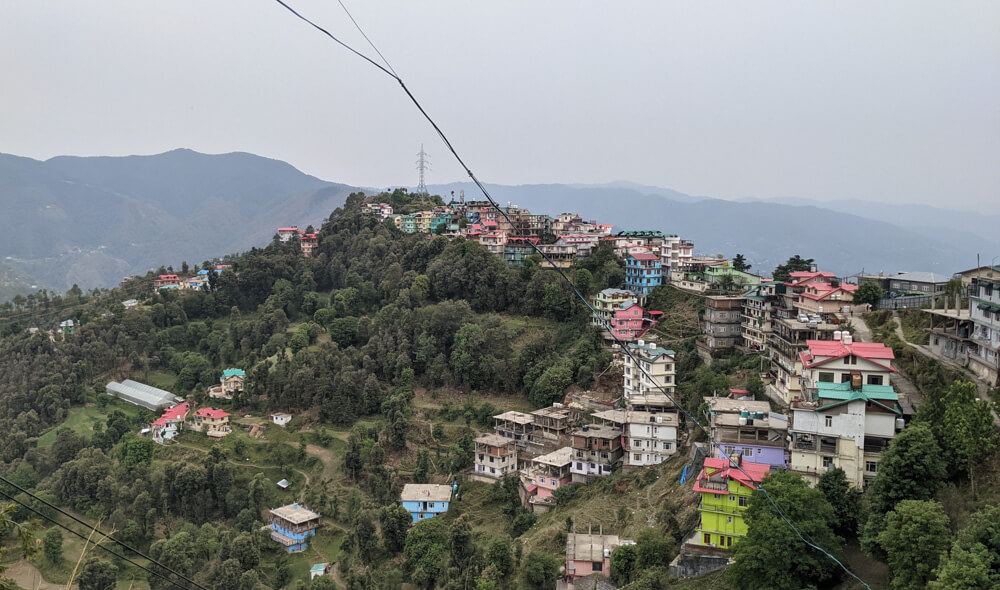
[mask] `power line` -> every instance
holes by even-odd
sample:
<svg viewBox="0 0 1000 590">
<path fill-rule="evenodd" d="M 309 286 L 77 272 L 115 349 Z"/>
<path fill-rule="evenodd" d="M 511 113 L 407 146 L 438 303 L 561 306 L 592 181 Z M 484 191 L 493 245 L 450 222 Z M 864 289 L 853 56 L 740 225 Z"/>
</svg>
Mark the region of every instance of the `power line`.
<svg viewBox="0 0 1000 590">
<path fill-rule="evenodd" d="M 104 538 L 108 539 L 130 551 L 138 555 L 176 575 L 188 582 L 204 590 L 208 589 L 173 569 L 161 564 L 152 558 L 131 546 L 103 532 L 94 525 L 82 520 L 45 500 L 2 476 L 0 476 L 0 481 L 25 494 L 31 498 L 58 512 L 80 524 L 92 529 L 101 534 Z"/>
<path fill-rule="evenodd" d="M 40 516 L 50 522 L 87 542 L 90 542 L 90 538 L 74 530 L 1 490 L 0 495 L 1 495 Z M 172 579 L 160 573 L 150 569 L 102 545 L 98 542 L 93 545 L 139 568 L 168 582 L 181 590 L 190 590 L 190 588 L 181 585 Z M 169 569 L 158 562 L 144 555 L 149 561 L 165 569 Z M 194 583 L 200 590 L 210 590 L 204 586 Z M 110 537 L 101 533 L 105 538 L 112 539 Z M 92 529 L 97 530 L 96 526 Z"/>
<path fill-rule="evenodd" d="M 393 71 L 388 70 L 351 47 L 324 29 L 290 7 L 282 0 L 275 0 L 299 18 L 325 34 L 334 41 L 370 63 L 398 82 L 411 101 L 435 131 L 448 149 L 490 203 L 505 220 L 523 238 L 527 237 L 521 229 L 512 223 L 508 215 L 497 203 L 461 157 L 441 129 L 426 111 L 399 76 Z M 559 275 L 570 287 L 577 296 L 600 323 L 611 334 L 612 338 L 645 376 L 704 433 L 715 446 L 720 445 L 699 421 L 670 395 L 639 363 L 625 344 L 611 331 L 609 326 L 590 304 L 585 295 L 580 292 L 566 274 L 531 240 L 525 240 Z M 870 590 L 870 586 L 846 567 L 829 552 L 806 539 L 780 509 L 763 486 L 755 483 L 755 489 L 761 491 L 778 514 L 805 544 L 819 551 Z M 738 463 L 734 467 L 753 481 Z M 351 17 L 356 26 L 361 30 L 360 25 Z M 343 9 L 350 14 L 346 7 L 342 4 Z M 363 35 L 371 42 L 362 30 Z"/>
</svg>

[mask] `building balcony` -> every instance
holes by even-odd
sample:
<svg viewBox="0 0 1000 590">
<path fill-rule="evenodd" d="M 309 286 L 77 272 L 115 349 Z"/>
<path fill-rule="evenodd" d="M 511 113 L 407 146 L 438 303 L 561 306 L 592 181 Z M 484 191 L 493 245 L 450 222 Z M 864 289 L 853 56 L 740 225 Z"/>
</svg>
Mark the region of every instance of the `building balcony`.
<svg viewBox="0 0 1000 590">
<path fill-rule="evenodd" d="M 703 502 L 699 502 L 698 511 L 728 514 L 737 514 L 741 515 L 746 509 L 746 507 L 740 507 L 737 500 L 733 500 L 732 502 L 726 501 L 725 504 L 711 505 L 707 505 Z"/>
</svg>

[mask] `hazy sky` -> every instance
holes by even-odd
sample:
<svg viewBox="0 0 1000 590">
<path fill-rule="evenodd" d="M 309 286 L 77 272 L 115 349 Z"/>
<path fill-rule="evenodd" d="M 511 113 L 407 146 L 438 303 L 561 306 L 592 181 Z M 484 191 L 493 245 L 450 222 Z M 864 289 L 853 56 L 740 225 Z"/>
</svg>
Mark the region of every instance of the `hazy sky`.
<svg viewBox="0 0 1000 590">
<path fill-rule="evenodd" d="M 471 1 L 345 0 L 352 12 L 483 181 L 507 184 L 628 180 L 723 198 L 790 196 L 824 199 L 854 198 L 1000 210 L 1000 2 L 704 2 Z M 414 157 L 422 142 L 432 157 L 431 184 L 465 179 L 395 82 L 322 36 L 271 0 L 10 0 L 0 10 L 0 151 L 27 156 L 152 154 L 183 146 L 210 153 L 245 151 L 285 160 L 302 170 L 328 180 L 368 186 L 414 185 Z M 287 0 L 291 4 L 366 53 L 372 53 L 335 0 Z"/>
</svg>

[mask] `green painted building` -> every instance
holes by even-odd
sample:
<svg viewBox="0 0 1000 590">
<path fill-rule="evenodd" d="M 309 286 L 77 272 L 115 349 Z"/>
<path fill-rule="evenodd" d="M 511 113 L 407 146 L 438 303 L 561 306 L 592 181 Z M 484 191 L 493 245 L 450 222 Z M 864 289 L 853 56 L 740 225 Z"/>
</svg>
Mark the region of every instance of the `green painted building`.
<svg viewBox="0 0 1000 590">
<path fill-rule="evenodd" d="M 715 458 L 706 458 L 703 469 L 695 481 L 693 490 L 701 493 L 701 500 L 699 504 L 700 522 L 698 527 L 696 544 L 707 547 L 729 549 L 742 537 L 747 534 L 747 527 L 743 519 L 743 515 L 757 486 L 769 471 L 769 465 L 743 461 L 738 457 L 733 459 Z"/>
</svg>

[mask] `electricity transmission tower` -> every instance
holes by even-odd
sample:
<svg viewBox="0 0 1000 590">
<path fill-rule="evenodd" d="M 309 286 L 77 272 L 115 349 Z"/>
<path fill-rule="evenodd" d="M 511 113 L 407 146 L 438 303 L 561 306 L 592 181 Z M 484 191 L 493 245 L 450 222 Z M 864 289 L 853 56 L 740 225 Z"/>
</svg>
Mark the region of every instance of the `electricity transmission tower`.
<svg viewBox="0 0 1000 590">
<path fill-rule="evenodd" d="M 424 150 L 422 143 L 416 164 L 419 175 L 419 183 L 416 192 L 426 199 L 428 193 L 425 182 L 425 173 L 430 170 L 429 155 Z"/>
</svg>

